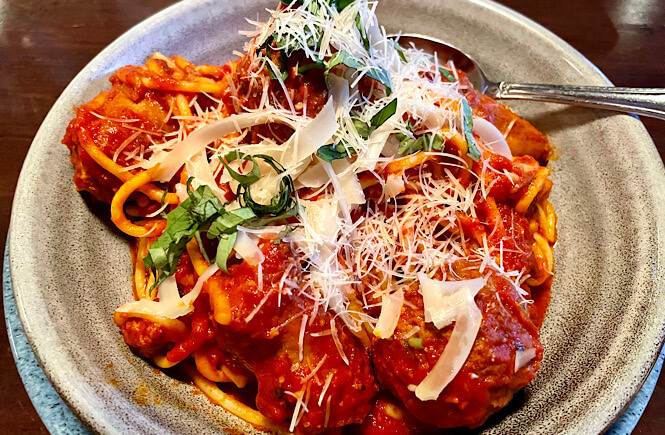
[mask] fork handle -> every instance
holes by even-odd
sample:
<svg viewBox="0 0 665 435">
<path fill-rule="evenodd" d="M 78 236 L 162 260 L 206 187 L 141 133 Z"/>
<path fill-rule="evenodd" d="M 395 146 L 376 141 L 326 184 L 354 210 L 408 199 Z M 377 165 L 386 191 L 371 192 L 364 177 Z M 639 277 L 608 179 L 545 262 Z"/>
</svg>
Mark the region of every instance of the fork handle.
<svg viewBox="0 0 665 435">
<path fill-rule="evenodd" d="M 636 88 L 614 87 L 584 86 L 551 85 L 543 84 L 513 84 L 502 82 L 488 87 L 486 93 L 494 98 L 503 99 L 509 99 L 532 100 L 567 104 L 618 111 L 657 118 L 665 120 L 665 88 Z"/>
</svg>

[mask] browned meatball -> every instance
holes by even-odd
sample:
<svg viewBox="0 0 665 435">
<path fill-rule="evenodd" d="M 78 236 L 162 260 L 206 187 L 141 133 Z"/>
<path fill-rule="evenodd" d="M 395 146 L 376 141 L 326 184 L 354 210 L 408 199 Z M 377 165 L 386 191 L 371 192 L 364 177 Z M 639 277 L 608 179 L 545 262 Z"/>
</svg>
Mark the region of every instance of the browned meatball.
<svg viewBox="0 0 665 435">
<path fill-rule="evenodd" d="M 543 354 L 543 349 L 540 343 L 538 330 L 522 307 L 516 301 L 513 291 L 504 279 L 494 277 L 475 299 L 483 315 L 479 332 L 469 356 L 459 372 L 439 396 L 437 400 L 421 401 L 409 390 L 408 385 L 418 385 L 431 370 L 448 342 L 453 326 L 448 326 L 440 331 L 431 324 L 424 322 L 422 298 L 416 288 L 409 290 L 405 297 L 416 309 L 405 304 L 397 329 L 392 339 L 376 339 L 373 344 L 373 365 L 382 386 L 392 391 L 415 417 L 424 422 L 447 428 L 460 426 L 477 427 L 483 424 L 490 415 L 508 403 L 515 392 L 525 386 L 534 378 Z M 529 363 L 514 372 L 516 350 L 534 348 L 537 354 Z M 402 336 L 415 326 L 421 327 L 418 338 L 422 339 L 422 348 L 413 348 Z"/>
<path fill-rule="evenodd" d="M 216 327 L 219 344 L 239 360 L 255 375 L 258 385 L 256 404 L 259 410 L 276 422 L 297 418 L 296 432 L 318 433 L 327 428 L 362 422 L 370 410 L 372 398 L 378 389 L 374 379 L 367 351 L 341 322 L 322 310 L 315 310 L 311 299 L 298 295 L 299 288 L 283 293 L 280 302 L 277 298 L 278 283 L 290 264 L 290 248 L 285 244 L 274 245 L 271 241 L 265 241 L 260 245 L 265 256 L 263 266 L 263 289 L 257 287 L 257 267 L 244 262 L 229 268 L 230 275 L 222 275 L 222 291 L 228 295 L 233 319 L 228 325 Z M 248 323 L 245 319 L 265 297 L 264 305 Z M 344 356 L 338 349 L 331 334 L 333 324 Z M 305 329 L 300 341 L 304 321 Z"/>
</svg>

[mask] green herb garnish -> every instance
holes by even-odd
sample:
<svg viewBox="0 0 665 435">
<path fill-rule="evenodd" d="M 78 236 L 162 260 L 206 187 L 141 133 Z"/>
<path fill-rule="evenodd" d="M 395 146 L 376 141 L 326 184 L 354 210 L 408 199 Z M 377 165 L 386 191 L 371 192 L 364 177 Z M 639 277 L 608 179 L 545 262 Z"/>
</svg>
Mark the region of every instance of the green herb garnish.
<svg viewBox="0 0 665 435">
<path fill-rule="evenodd" d="M 455 82 L 456 81 L 454 75 L 442 67 L 439 67 L 439 71 L 441 75 L 451 82 Z"/>
<path fill-rule="evenodd" d="M 468 146 L 467 154 L 475 161 L 479 160 L 481 156 L 476 142 L 472 132 L 473 126 L 473 122 L 472 111 L 466 99 L 462 99 L 463 125 L 463 130 Z"/>
<path fill-rule="evenodd" d="M 260 179 L 261 174 L 256 159 L 261 159 L 266 163 L 278 174 L 282 174 L 285 170 L 276 160 L 269 156 L 261 154 L 251 155 L 246 155 L 240 152 L 232 151 L 220 159 L 231 175 L 239 184 L 236 194 L 241 205 L 248 207 L 258 216 L 268 215 L 277 216 L 294 207 L 296 204 L 292 194 L 295 190 L 291 176 L 285 175 L 280 178 L 280 190 L 278 194 L 272 198 L 269 204 L 262 204 L 257 202 L 252 198 L 250 186 Z M 241 159 L 245 161 L 251 161 L 253 165 L 252 171 L 257 170 L 253 177 L 246 178 L 230 168 L 229 164 L 237 159 Z"/>
<path fill-rule="evenodd" d="M 316 153 L 317 157 L 329 163 L 336 160 L 352 156 L 357 151 L 351 147 L 346 147 L 341 143 L 334 144 L 323 146 L 318 149 Z"/>
<path fill-rule="evenodd" d="M 385 106 L 375 114 L 372 118 L 369 125 L 373 128 L 377 128 L 383 124 L 391 117 L 396 113 L 397 103 L 397 99 L 393 99 L 390 103 Z"/>
<path fill-rule="evenodd" d="M 405 63 L 409 62 L 407 61 L 403 47 L 396 41 L 391 39 L 390 41 L 391 41 L 394 47 L 398 53 L 401 59 L 404 63 Z"/>
<path fill-rule="evenodd" d="M 189 188 L 191 182 L 191 178 L 188 182 L 188 189 L 189 197 L 167 215 L 167 225 L 161 236 L 150 246 L 147 256 L 143 260 L 146 268 L 151 268 L 155 271 L 157 279 L 151 290 L 169 276 L 175 272 L 179 258 L 189 240 L 212 221 L 223 208 L 221 203 L 208 186 L 201 186 L 194 191 Z"/>
</svg>

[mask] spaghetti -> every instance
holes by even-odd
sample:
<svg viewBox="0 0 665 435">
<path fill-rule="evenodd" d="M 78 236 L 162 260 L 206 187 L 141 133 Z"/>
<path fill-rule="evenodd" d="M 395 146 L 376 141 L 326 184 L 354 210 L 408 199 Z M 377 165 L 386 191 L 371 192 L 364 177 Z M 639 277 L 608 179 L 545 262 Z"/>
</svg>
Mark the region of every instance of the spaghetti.
<svg viewBox="0 0 665 435">
<path fill-rule="evenodd" d="M 387 39 L 374 16 L 374 2 L 305 0 L 281 5 L 252 33 L 243 55 L 223 66 L 195 65 L 180 57 L 169 58 L 157 53 L 143 66 L 125 66 L 111 76 L 112 87 L 78 109 L 63 141 L 70 149 L 77 188 L 110 205 L 112 223 L 133 239 L 134 299 L 115 310 L 114 319 L 129 347 L 161 368 L 178 367 L 215 403 L 260 429 L 315 433 L 358 424 L 361 431 L 406 433 L 439 427 L 478 427 L 534 378 L 544 353 L 538 335 L 548 303 L 554 269 L 552 248 L 556 240 L 556 215 L 548 198 L 552 185 L 546 165 L 551 149 L 547 139 L 525 120 L 471 87 L 464 73 L 428 54 Z M 256 390 L 252 400 L 238 400 L 228 388 Z"/>
</svg>

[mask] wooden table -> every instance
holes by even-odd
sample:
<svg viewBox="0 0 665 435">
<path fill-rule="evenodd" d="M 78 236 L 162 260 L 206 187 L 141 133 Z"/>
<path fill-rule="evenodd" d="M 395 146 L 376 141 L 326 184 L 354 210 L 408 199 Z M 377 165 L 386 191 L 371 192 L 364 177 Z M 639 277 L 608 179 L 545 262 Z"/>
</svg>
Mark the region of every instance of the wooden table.
<svg viewBox="0 0 665 435">
<path fill-rule="evenodd" d="M 103 48 L 130 27 L 175 1 L 171 0 L 8 0 L 0 2 L 0 128 L 0 242 L 3 248 L 9 222 L 12 199 L 21 164 L 34 135 L 42 120 L 62 90 L 80 69 Z M 665 0 L 502 0 L 501 2 L 542 24 L 567 41 L 600 68 L 618 86 L 665 87 Z M 15 367 L 6 335 L 0 331 L 0 433 L 47 433 L 25 392 Z M 663 433 L 665 426 L 665 377 L 661 376 L 650 403 L 635 431 L 638 435 Z M 643 119 L 663 158 L 665 154 L 665 121 Z"/>
</svg>

